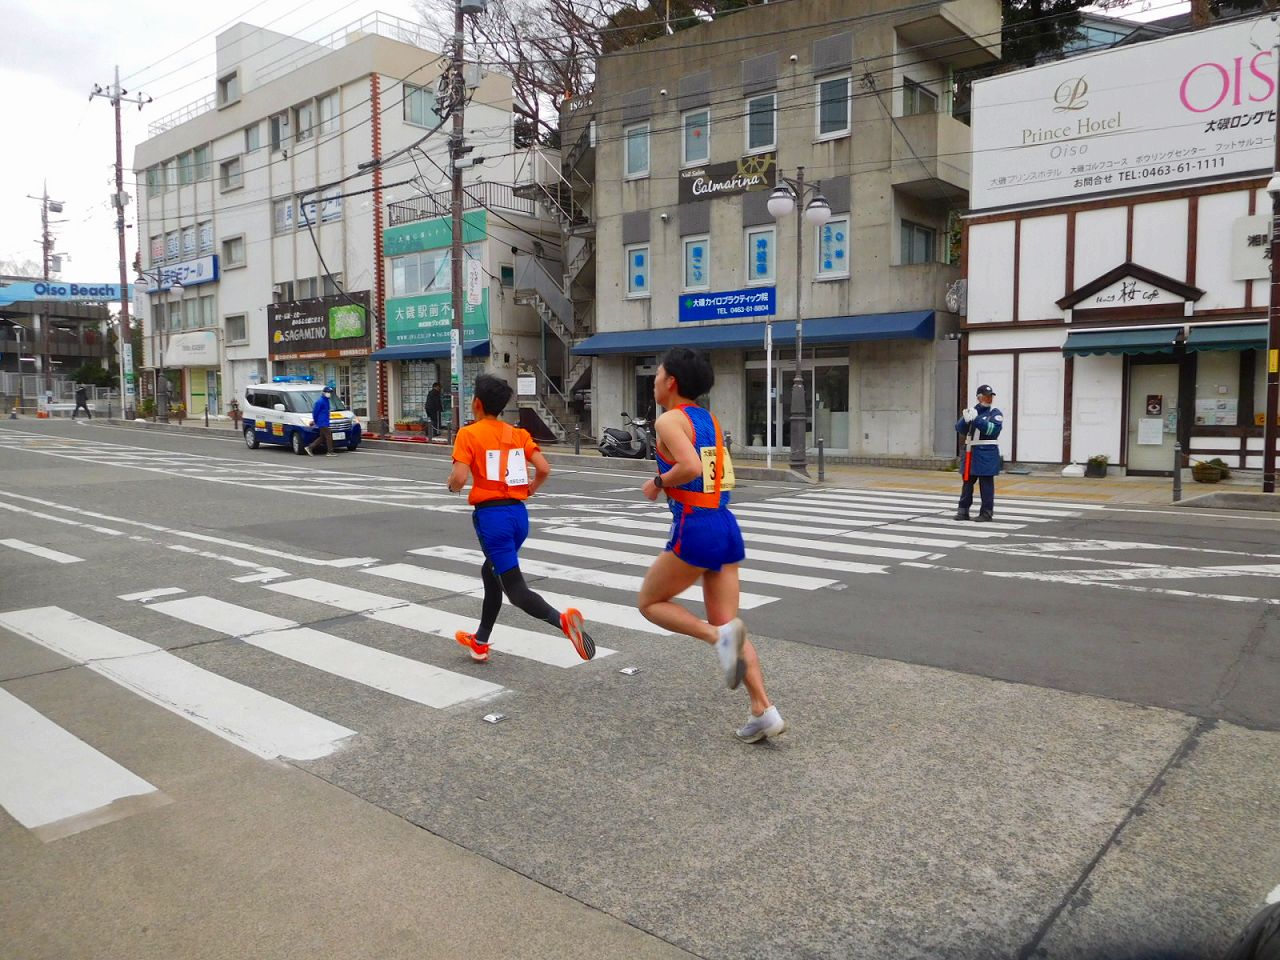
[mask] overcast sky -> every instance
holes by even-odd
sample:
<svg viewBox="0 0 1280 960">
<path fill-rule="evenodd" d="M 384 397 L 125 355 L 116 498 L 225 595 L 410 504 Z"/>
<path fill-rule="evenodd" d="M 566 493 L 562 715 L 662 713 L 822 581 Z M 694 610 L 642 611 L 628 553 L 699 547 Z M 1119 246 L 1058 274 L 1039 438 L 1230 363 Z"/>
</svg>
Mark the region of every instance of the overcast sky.
<svg viewBox="0 0 1280 960">
<path fill-rule="evenodd" d="M 50 198 L 64 202 L 64 211 L 54 225 L 55 251 L 68 255 L 60 279 L 77 282 L 119 282 L 115 221 L 108 197 L 114 189 L 114 117 L 108 100 L 88 97 L 94 83 L 109 87 L 117 63 L 128 95 L 144 92 L 155 99 L 142 111 L 127 103 L 123 109 L 126 191 L 135 193 L 130 172 L 134 144 L 145 137 L 147 124 L 213 92 L 215 35 L 240 20 L 309 39 L 319 39 L 376 10 L 418 23 L 413 0 L 234 0 L 225 6 L 214 3 L 180 4 L 167 0 L 4 0 L 5 57 L 0 67 L 0 90 L 4 91 L 0 122 L 8 137 L 0 150 L 0 258 L 39 262 L 40 207 L 26 195 L 39 196 L 46 180 Z M 1174 0 L 1143 0 L 1114 13 L 1146 19 L 1186 9 Z M 126 238 L 130 262 L 138 244 L 131 228 Z M 125 222 L 132 224 L 136 207 L 128 207 Z"/>
</svg>

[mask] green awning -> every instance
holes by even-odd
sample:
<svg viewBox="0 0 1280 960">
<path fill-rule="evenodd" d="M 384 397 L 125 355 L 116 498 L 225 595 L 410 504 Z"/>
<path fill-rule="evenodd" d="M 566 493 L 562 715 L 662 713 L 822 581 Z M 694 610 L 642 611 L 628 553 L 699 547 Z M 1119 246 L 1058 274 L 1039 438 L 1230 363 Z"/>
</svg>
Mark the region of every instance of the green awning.
<svg viewBox="0 0 1280 960">
<path fill-rule="evenodd" d="M 1158 327 L 1154 328 L 1119 330 L 1095 330 L 1070 332 L 1063 347 L 1063 353 L 1067 356 L 1082 356 L 1116 354 L 1142 354 L 1171 353 L 1181 328 L 1175 327 Z"/>
<path fill-rule="evenodd" d="M 1187 350 L 1196 351 L 1263 350 L 1267 345 L 1267 330 L 1268 326 L 1266 322 L 1245 324 L 1213 324 L 1192 327 L 1186 342 Z"/>
</svg>

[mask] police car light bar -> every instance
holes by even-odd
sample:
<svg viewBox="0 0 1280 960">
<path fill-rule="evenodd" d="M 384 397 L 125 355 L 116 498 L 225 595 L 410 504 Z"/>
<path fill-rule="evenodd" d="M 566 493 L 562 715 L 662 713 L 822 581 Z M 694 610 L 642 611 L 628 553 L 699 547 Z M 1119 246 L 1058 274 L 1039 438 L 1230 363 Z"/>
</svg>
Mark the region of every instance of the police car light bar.
<svg viewBox="0 0 1280 960">
<path fill-rule="evenodd" d="M 272 377 L 272 382 L 279 383 L 302 383 L 300 382 L 310 383 L 314 381 L 312 375 L 277 375 Z"/>
</svg>

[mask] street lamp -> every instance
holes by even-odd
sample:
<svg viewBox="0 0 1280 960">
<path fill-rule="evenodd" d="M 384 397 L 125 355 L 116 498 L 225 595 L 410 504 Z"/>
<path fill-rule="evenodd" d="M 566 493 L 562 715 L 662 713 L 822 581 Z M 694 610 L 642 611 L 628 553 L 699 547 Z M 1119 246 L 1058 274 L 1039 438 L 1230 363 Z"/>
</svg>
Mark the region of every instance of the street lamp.
<svg viewBox="0 0 1280 960">
<path fill-rule="evenodd" d="M 767 203 L 767 208 L 776 221 L 793 214 L 797 206 L 809 198 L 803 216 L 796 216 L 795 322 L 796 328 L 796 363 L 791 395 L 790 467 L 801 474 L 807 473 L 806 425 L 808 420 L 802 369 L 803 323 L 801 304 L 801 287 L 803 263 L 803 237 L 805 223 L 819 228 L 829 220 L 831 213 L 830 204 L 822 194 L 820 182 L 805 184 L 804 167 L 798 165 L 795 179 L 778 176 L 779 184 L 772 192 Z M 773 385 L 769 383 L 766 396 Z"/>
<path fill-rule="evenodd" d="M 158 322 L 155 298 L 149 301 L 152 324 L 153 343 L 157 344 L 155 372 L 155 419 L 159 421 L 168 417 L 169 388 L 164 375 L 164 350 L 166 338 L 165 334 L 170 320 L 169 311 L 166 310 L 162 322 Z M 184 289 L 183 284 L 162 269 L 158 268 L 152 271 L 137 270 L 139 279 L 149 282 L 157 292 L 164 292 L 172 296 L 175 292 L 180 299 Z"/>
</svg>

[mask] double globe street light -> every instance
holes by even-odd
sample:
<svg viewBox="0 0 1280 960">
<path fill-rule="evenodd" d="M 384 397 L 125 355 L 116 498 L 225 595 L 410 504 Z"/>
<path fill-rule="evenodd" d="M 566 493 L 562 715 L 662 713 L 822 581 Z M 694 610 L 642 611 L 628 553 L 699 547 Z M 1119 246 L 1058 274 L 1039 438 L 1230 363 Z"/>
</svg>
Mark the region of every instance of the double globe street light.
<svg viewBox="0 0 1280 960">
<path fill-rule="evenodd" d="M 804 166 L 798 166 L 795 179 L 778 175 L 778 183 L 768 199 L 767 208 L 776 221 L 792 214 L 808 197 L 803 216 L 796 217 L 795 316 L 795 375 L 792 385 L 790 408 L 790 467 L 800 473 L 807 473 L 807 450 L 806 443 L 807 409 L 802 369 L 803 323 L 801 296 L 803 257 L 803 238 L 805 222 L 814 227 L 822 227 L 831 217 L 830 204 L 822 194 L 820 180 L 810 184 L 804 183 Z M 772 381 L 766 388 L 767 402 L 772 403 Z"/>
<path fill-rule="evenodd" d="M 155 417 L 157 421 L 168 418 L 169 398 L 169 386 L 165 373 L 165 352 L 168 327 L 171 320 L 170 311 L 164 308 L 165 302 L 150 299 L 148 312 L 151 320 L 153 343 L 155 347 Z M 176 294 L 180 302 L 185 286 L 169 272 L 157 267 L 153 271 L 137 270 L 138 277 L 152 285 L 147 294 L 166 293 L 171 297 Z"/>
</svg>

